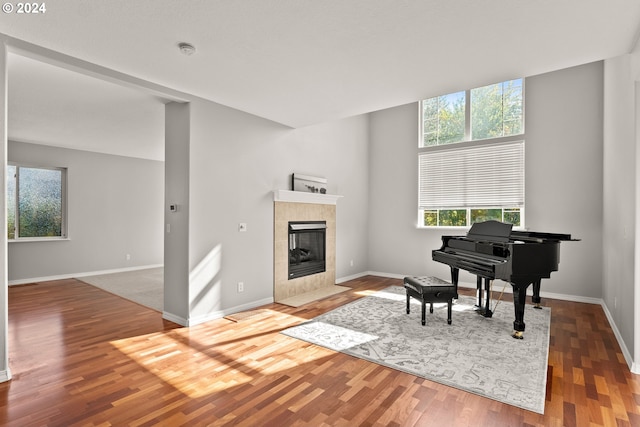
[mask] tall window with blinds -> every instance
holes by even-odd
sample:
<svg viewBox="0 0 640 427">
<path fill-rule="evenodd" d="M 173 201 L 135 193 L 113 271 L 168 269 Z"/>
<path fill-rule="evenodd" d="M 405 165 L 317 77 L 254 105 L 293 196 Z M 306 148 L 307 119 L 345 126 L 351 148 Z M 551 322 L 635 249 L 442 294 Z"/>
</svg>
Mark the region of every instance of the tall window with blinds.
<svg viewBox="0 0 640 427">
<path fill-rule="evenodd" d="M 523 81 L 519 79 L 425 100 L 421 104 L 421 139 L 418 150 L 419 176 L 419 189 L 418 200 L 419 218 L 418 225 L 425 227 L 467 227 L 474 223 L 493 219 L 519 226 L 524 226 L 524 201 L 525 153 Z"/>
</svg>

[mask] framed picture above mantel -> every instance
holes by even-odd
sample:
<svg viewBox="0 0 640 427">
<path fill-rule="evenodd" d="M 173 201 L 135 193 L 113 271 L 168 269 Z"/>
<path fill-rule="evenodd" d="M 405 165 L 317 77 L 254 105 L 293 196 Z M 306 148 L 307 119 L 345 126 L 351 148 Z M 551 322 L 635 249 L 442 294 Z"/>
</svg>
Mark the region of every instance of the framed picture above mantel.
<svg viewBox="0 0 640 427">
<path fill-rule="evenodd" d="M 291 187 L 292 191 L 310 192 L 313 193 L 326 194 L 327 190 L 327 181 L 325 178 L 293 173 L 291 177 Z"/>
</svg>

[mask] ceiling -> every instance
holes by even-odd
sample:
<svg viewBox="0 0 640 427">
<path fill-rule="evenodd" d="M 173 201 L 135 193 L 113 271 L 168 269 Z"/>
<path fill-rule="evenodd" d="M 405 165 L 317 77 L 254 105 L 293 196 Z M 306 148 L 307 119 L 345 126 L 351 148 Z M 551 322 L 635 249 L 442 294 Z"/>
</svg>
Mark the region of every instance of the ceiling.
<svg viewBox="0 0 640 427">
<path fill-rule="evenodd" d="M 9 80 L 8 113 L 8 137 L 13 140 L 120 155 L 158 160 L 164 160 L 164 104 L 162 100 L 139 90 L 129 88 L 11 53 L 8 58 Z"/>
<path fill-rule="evenodd" d="M 191 94 L 292 127 L 301 127 L 409 103 L 423 98 L 518 77 L 529 76 L 629 53 L 634 48 L 640 25 L 640 1 L 636 0 L 412 0 L 110 0 L 106 2 L 68 0 L 46 3 L 46 13 L 29 16 L 4 13 L 0 15 L 1 34 L 186 94 Z M 12 139 L 140 157 L 161 159 L 163 155 L 163 100 L 150 94 L 14 54 L 9 55 L 9 135 Z M 176 44 L 187 41 L 197 48 L 191 56 L 181 54 Z"/>
</svg>

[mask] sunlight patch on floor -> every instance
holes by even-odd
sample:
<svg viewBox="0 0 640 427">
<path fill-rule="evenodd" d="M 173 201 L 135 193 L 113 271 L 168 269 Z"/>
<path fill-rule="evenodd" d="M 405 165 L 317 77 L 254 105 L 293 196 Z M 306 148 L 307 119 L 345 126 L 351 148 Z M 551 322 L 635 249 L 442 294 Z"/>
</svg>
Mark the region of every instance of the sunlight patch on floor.
<svg viewBox="0 0 640 427">
<path fill-rule="evenodd" d="M 203 339 L 202 331 L 197 331 L 198 339 L 192 339 L 190 328 L 182 328 L 112 341 L 114 347 L 145 369 L 191 398 L 198 398 L 222 391 L 273 374 L 298 367 L 300 363 L 300 357 L 288 357 L 282 350 L 282 340 L 289 338 L 279 334 L 281 327 L 275 329 L 262 328 L 240 333 L 236 330 L 230 329 L 212 332 L 208 338 Z M 305 349 L 304 363 L 312 362 L 331 354 L 327 349 Z M 301 319 L 296 316 L 288 316 L 281 326 L 297 324 Z M 275 338 L 270 342 L 264 337 L 271 334 Z M 173 369 L 177 365 L 182 369 Z M 113 405 L 119 405 L 117 400 Z"/>
</svg>

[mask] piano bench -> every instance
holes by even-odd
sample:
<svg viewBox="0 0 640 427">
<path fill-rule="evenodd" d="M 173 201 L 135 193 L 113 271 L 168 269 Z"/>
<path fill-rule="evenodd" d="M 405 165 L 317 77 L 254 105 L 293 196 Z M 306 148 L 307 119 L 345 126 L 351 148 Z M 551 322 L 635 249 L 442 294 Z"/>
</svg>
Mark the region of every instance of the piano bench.
<svg viewBox="0 0 640 427">
<path fill-rule="evenodd" d="M 452 303 L 453 298 L 458 298 L 456 286 L 450 283 L 436 277 L 426 276 L 421 277 L 404 277 L 404 287 L 406 290 L 406 298 L 407 302 L 406 309 L 407 314 L 410 314 L 410 296 L 421 302 L 422 306 L 422 314 L 421 321 L 422 325 L 426 325 L 426 303 L 430 303 L 430 313 L 433 313 L 433 303 L 444 302 L 448 303 L 448 314 L 447 323 L 451 325 Z"/>
</svg>

